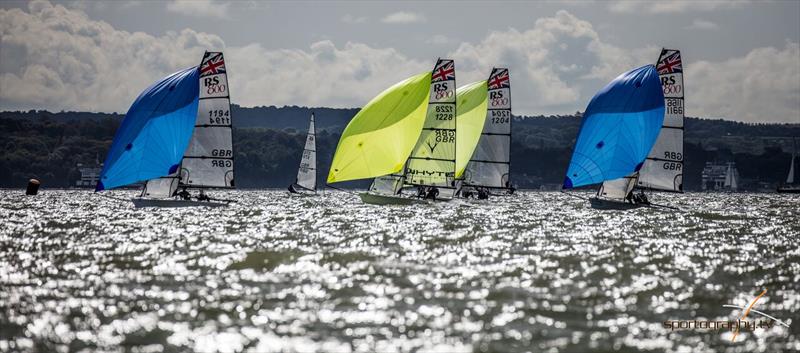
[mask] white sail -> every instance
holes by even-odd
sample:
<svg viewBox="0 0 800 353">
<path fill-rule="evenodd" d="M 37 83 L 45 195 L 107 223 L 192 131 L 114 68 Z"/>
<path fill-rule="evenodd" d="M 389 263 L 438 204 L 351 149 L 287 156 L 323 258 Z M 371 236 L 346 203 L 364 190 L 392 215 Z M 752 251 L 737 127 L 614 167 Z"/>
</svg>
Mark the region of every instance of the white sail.
<svg viewBox="0 0 800 353">
<path fill-rule="evenodd" d="M 303 153 L 297 175 L 296 184 L 303 188 L 310 190 L 316 190 L 316 155 L 315 132 L 315 118 L 312 112 L 309 125 L 309 128 Z"/>
<path fill-rule="evenodd" d="M 796 149 L 796 143 L 795 143 L 792 155 L 789 172 L 788 173 L 786 181 L 786 184 L 793 184 L 794 182 L 795 167 Z"/>
<path fill-rule="evenodd" d="M 456 119 L 455 69 L 453 60 L 439 59 L 436 64 L 432 73 L 429 106 L 421 134 L 408 160 L 405 175 L 405 182 L 411 185 L 422 186 L 433 186 L 440 189 L 439 197 L 451 197 L 455 190 L 454 182 L 456 163 Z"/>
<path fill-rule="evenodd" d="M 598 196 L 610 199 L 621 201 L 626 199 L 628 195 L 634 188 L 636 184 L 636 175 L 605 181 L 598 192 Z"/>
<path fill-rule="evenodd" d="M 480 139 L 467 168 L 465 175 L 465 183 L 474 186 L 497 188 L 509 188 L 511 128 L 512 120 L 510 94 L 510 80 L 508 68 L 493 68 L 488 81 L 488 97 L 489 101 L 486 119 Z"/>
<path fill-rule="evenodd" d="M 665 99 L 665 114 L 662 128 L 654 145 L 638 172 L 620 179 L 605 181 L 602 186 L 601 190 L 610 195 L 617 195 L 625 193 L 620 199 L 624 199 L 631 190 L 627 190 L 629 180 L 635 180 L 637 187 L 663 191 L 682 192 L 683 152 L 684 102 L 682 64 L 680 50 L 662 49 L 656 67 L 658 71 Z"/>
<path fill-rule="evenodd" d="M 728 163 L 728 167 L 726 171 L 725 179 L 724 183 L 724 187 L 734 191 L 738 189 L 737 175 L 737 170 L 733 163 Z"/>
<path fill-rule="evenodd" d="M 682 179 L 683 170 L 684 104 L 684 90 L 681 54 L 679 50 L 663 49 L 656 66 L 659 74 L 665 99 L 665 113 L 663 126 L 656 142 L 639 172 L 638 187 L 663 191 L 683 192 Z"/>
<path fill-rule="evenodd" d="M 190 143 L 185 153 L 181 166 L 181 183 L 186 186 L 193 187 L 234 188 L 233 167 L 232 123 L 226 68 L 222 52 L 206 52 L 200 66 L 200 81 L 199 104 L 194 132 Z"/>
<path fill-rule="evenodd" d="M 168 198 L 174 196 L 179 184 L 178 175 L 174 175 L 148 180 L 145 186 L 141 196 L 151 198 Z"/>
<path fill-rule="evenodd" d="M 375 178 L 369 189 L 370 192 L 372 192 L 384 195 L 399 195 L 404 184 L 404 175 L 392 174 Z"/>
</svg>

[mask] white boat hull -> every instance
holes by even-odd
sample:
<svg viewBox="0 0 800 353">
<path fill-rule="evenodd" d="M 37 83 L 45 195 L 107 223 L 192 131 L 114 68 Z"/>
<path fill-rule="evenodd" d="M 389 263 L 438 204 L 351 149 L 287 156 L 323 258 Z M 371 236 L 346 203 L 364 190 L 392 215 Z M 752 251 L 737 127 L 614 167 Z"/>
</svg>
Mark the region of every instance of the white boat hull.
<svg viewBox="0 0 800 353">
<path fill-rule="evenodd" d="M 132 201 L 136 208 L 156 207 L 168 208 L 187 207 L 222 207 L 227 206 L 227 203 L 222 202 L 208 201 L 184 200 L 170 199 L 159 199 L 137 198 L 133 198 Z"/>
</svg>

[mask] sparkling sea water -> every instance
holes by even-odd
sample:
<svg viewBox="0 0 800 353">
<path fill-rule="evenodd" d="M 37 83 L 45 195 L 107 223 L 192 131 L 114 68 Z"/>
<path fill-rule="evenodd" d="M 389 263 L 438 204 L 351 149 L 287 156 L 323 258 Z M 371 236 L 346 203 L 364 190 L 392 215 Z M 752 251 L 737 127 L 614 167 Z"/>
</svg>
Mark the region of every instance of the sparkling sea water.
<svg viewBox="0 0 800 353">
<path fill-rule="evenodd" d="M 271 352 L 523 352 L 527 351 L 570 352 L 602 351 L 773 352 L 800 350 L 800 195 L 697 193 L 651 195 L 652 201 L 677 207 L 680 211 L 652 208 L 623 211 L 593 211 L 587 201 L 556 192 L 520 192 L 510 197 L 409 206 L 363 205 L 355 194 L 330 190 L 315 197 L 292 197 L 280 190 L 218 192 L 214 195 L 239 201 L 225 208 L 135 209 L 129 200 L 135 191 L 113 191 L 100 194 L 74 190 L 44 190 L 37 196 L 24 196 L 23 190 L 0 190 L 0 351 Z M 733 332 L 726 329 L 670 329 L 664 321 L 738 320 L 744 311 L 722 305 L 748 306 L 765 288 L 766 292 L 752 308 L 789 324 L 741 331 L 733 343 Z M 746 321 L 766 319 L 751 311 Z"/>
</svg>

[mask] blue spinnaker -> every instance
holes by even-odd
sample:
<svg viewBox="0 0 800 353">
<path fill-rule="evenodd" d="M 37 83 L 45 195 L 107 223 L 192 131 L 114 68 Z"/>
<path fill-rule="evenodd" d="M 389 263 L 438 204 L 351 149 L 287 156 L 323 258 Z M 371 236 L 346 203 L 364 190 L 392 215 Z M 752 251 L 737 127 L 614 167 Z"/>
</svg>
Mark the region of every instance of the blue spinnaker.
<svg viewBox="0 0 800 353">
<path fill-rule="evenodd" d="M 117 131 L 105 162 L 96 191 L 108 189 L 169 175 L 177 171 L 185 151 L 190 141 L 194 128 L 198 106 L 199 88 L 199 72 L 196 66 L 172 74 L 149 87 L 137 98 L 129 109 L 121 125 Z"/>
<path fill-rule="evenodd" d="M 656 69 L 653 65 L 647 65 L 620 75 L 594 96 L 587 108 L 563 185 L 564 189 L 599 183 L 604 181 L 623 177 L 639 170 L 657 138 L 662 125 L 665 111 L 663 93 Z"/>
</svg>

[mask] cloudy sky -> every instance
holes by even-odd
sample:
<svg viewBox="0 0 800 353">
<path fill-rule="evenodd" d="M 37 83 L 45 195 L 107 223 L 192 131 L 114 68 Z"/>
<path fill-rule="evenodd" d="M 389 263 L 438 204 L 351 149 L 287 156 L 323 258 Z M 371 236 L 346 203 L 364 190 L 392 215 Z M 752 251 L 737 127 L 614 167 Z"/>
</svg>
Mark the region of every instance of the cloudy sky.
<svg viewBox="0 0 800 353">
<path fill-rule="evenodd" d="M 683 51 L 687 115 L 753 122 L 800 122 L 800 1 L 686 1 L 647 3 L 628 1 L 531 2 L 325 2 L 189 1 L 145 2 L 123 1 L 18 2 L 5 0 L 0 3 L 0 110 L 35 109 L 125 112 L 137 95 L 155 80 L 182 68 L 197 65 L 204 50 L 225 50 L 233 102 L 244 106 L 281 105 L 359 107 L 386 87 L 416 73 L 431 69 L 437 57 L 455 58 L 459 85 L 485 78 L 493 66 L 505 66 L 511 69 L 514 114 L 569 114 L 584 109 L 593 93 L 619 74 L 631 68 L 656 61 L 661 47 L 679 48 Z"/>
</svg>

